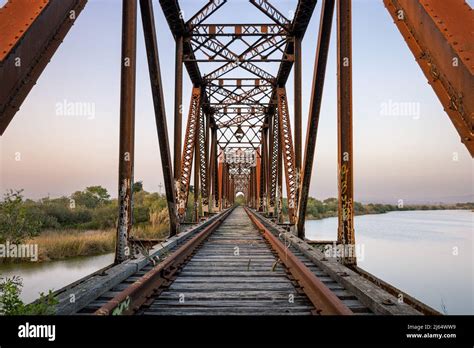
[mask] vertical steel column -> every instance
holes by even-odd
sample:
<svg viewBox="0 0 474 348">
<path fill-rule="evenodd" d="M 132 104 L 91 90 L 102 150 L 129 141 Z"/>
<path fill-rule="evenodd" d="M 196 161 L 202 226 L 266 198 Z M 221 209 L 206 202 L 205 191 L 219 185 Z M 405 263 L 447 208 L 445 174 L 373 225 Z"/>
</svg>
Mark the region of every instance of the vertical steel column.
<svg viewBox="0 0 474 348">
<path fill-rule="evenodd" d="M 194 170 L 194 187 L 193 194 L 194 198 L 193 207 L 193 212 L 194 222 L 199 222 L 200 190 L 200 175 L 201 161 L 200 144 L 199 134 L 202 127 L 201 123 L 202 111 L 200 107 L 197 115 L 198 119 L 196 125 L 196 132 L 194 149 L 195 153 Z"/>
<path fill-rule="evenodd" d="M 272 118 L 269 145 L 270 143 L 270 149 L 269 154 L 270 158 L 269 163 L 269 180 L 268 189 L 269 195 L 268 210 L 269 216 L 273 217 L 278 215 L 278 208 L 277 210 L 278 202 L 278 164 L 280 160 L 281 156 L 279 149 L 279 124 L 278 119 L 280 118 L 276 115 L 273 115 Z"/>
<path fill-rule="evenodd" d="M 264 212 L 265 208 L 266 188 L 266 170 L 267 172 L 265 155 L 266 153 L 266 131 L 265 125 L 261 131 L 261 150 L 260 173 L 260 177 L 258 178 L 259 182 L 259 198 L 258 211 Z"/>
<path fill-rule="evenodd" d="M 277 140 L 278 144 L 277 165 L 277 176 L 276 199 L 276 213 L 278 218 L 278 222 L 283 223 L 283 215 L 282 211 L 283 207 L 283 194 L 282 190 L 283 186 L 283 154 L 281 150 L 282 145 L 281 144 L 281 139 L 279 135 Z M 279 127 L 279 122 L 277 126 Z M 279 128 L 278 132 L 280 132 Z"/>
<path fill-rule="evenodd" d="M 219 155 L 218 166 L 218 170 L 217 174 L 218 178 L 218 199 L 217 203 L 220 211 L 223 207 L 223 187 L 224 181 L 223 183 L 224 167 L 224 162 L 221 158 L 221 156 L 225 156 L 221 153 Z"/>
<path fill-rule="evenodd" d="M 273 159 L 273 145 L 274 147 L 273 140 L 273 117 L 269 114 L 268 121 L 268 162 L 267 188 L 267 215 L 272 217 L 275 212 L 275 199 L 272 200 L 272 191 L 274 180 L 275 179 L 273 170 L 274 166 Z"/>
<path fill-rule="evenodd" d="M 219 200 L 219 165 L 218 161 L 219 157 L 218 149 L 217 132 L 217 126 L 215 126 L 212 130 L 213 143 L 214 153 L 214 158 L 212 159 L 214 168 L 213 176 L 214 194 L 214 207 L 216 212 L 218 212 L 220 207 Z"/>
<path fill-rule="evenodd" d="M 222 179 L 222 192 L 221 203 L 222 209 L 225 209 L 227 206 L 227 179 L 228 181 L 227 173 L 228 165 L 225 161 L 223 164 Z"/>
<path fill-rule="evenodd" d="M 135 108 L 136 68 L 136 40 L 137 18 L 137 4 L 136 0 L 123 0 L 122 31 L 121 76 L 120 113 L 120 131 L 119 154 L 119 183 L 118 187 L 119 213 L 115 259 L 115 263 L 119 263 L 125 261 L 129 256 L 128 238 L 132 227 L 133 180 L 134 158 L 134 142 Z"/>
<path fill-rule="evenodd" d="M 289 221 L 292 225 L 296 223 L 297 207 L 298 207 L 297 194 L 298 189 L 297 182 L 297 176 L 295 167 L 294 148 L 292 137 L 288 106 L 286 91 L 285 87 L 279 87 L 277 90 L 279 125 L 280 143 L 284 161 L 283 161 L 285 173 L 287 196 Z"/>
<path fill-rule="evenodd" d="M 259 183 L 258 179 L 259 177 L 259 165 L 258 163 L 256 167 L 254 167 L 254 178 L 253 182 L 254 188 L 253 206 L 256 210 L 258 207 L 258 201 Z"/>
<path fill-rule="evenodd" d="M 247 204 L 250 208 L 251 206 L 252 188 L 252 184 L 251 186 L 252 180 L 252 168 L 250 168 L 250 173 L 248 179 L 248 185 L 247 187 L 248 189 Z"/>
<path fill-rule="evenodd" d="M 208 166 L 209 168 L 208 172 L 209 182 L 208 186 L 209 192 L 209 205 L 210 211 L 214 212 L 215 202 L 215 197 L 216 187 L 214 177 L 215 179 L 215 172 L 217 169 L 215 165 L 216 147 L 215 144 L 216 140 L 214 136 L 214 126 L 209 126 L 209 136 L 211 140 Z"/>
<path fill-rule="evenodd" d="M 178 202 L 179 206 L 178 211 L 180 221 L 183 221 L 186 213 L 190 182 L 191 181 L 193 160 L 195 151 L 197 134 L 199 126 L 199 120 L 201 105 L 200 101 L 201 93 L 201 87 L 194 87 L 192 92 L 185 136 L 182 155 L 181 166 L 181 172 L 178 183 Z"/>
<path fill-rule="evenodd" d="M 210 200 L 211 196 L 210 191 L 211 184 L 209 166 L 209 153 L 210 123 L 211 117 L 209 112 L 207 112 L 202 114 L 202 132 L 200 136 L 200 139 L 203 143 L 200 148 L 201 154 L 201 165 L 200 174 L 201 186 L 202 216 L 208 216 L 210 209 Z"/>
<path fill-rule="evenodd" d="M 347 265 L 356 265 L 354 227 L 353 204 L 353 155 L 352 132 L 352 63 L 351 0 L 337 0 L 337 44 L 338 94 L 338 240 L 344 247 L 344 253 L 341 261 Z"/>
<path fill-rule="evenodd" d="M 225 179 L 226 165 L 225 161 L 221 163 L 220 180 L 220 208 L 221 210 L 225 208 L 225 183 L 226 185 Z"/>
<path fill-rule="evenodd" d="M 263 154 L 264 152 L 264 183 L 263 208 L 263 212 L 267 213 L 268 209 L 268 183 L 270 174 L 269 171 L 269 154 L 268 147 L 269 149 L 268 140 L 269 129 L 268 124 L 268 119 L 266 120 L 267 124 L 263 126 L 265 127 L 263 129 L 264 149 Z"/>
<path fill-rule="evenodd" d="M 177 214 L 176 195 L 176 189 L 173 181 L 172 160 L 170 150 L 166 117 L 162 83 L 157 41 L 152 1 L 150 0 L 140 0 L 140 4 L 147 56 L 151 86 L 154 106 L 161 161 L 162 166 L 170 225 L 170 236 L 176 235 L 179 231 L 179 223 Z"/>
<path fill-rule="evenodd" d="M 182 115 L 183 107 L 182 103 L 183 79 L 183 37 L 179 35 L 176 39 L 175 66 L 175 89 L 174 112 L 174 177 L 175 181 L 178 181 L 181 173 L 181 168 L 182 124 Z"/>
<path fill-rule="evenodd" d="M 297 179 L 298 184 L 300 183 L 301 167 L 302 145 L 302 61 L 301 42 L 301 38 L 295 36 L 294 41 L 294 104 L 295 102 L 294 109 L 294 135 L 295 157 L 295 163 Z"/>
<path fill-rule="evenodd" d="M 305 150 L 305 154 L 303 164 L 302 178 L 300 186 L 300 194 L 299 196 L 297 229 L 299 238 L 304 238 L 304 224 L 312 172 L 318 127 L 321 104 L 326 68 L 331 29 L 335 3 L 334 0 L 324 0 L 322 4 L 321 16 L 318 40 L 318 44 L 315 58 L 314 67 L 312 89 L 309 112 Z"/>
</svg>

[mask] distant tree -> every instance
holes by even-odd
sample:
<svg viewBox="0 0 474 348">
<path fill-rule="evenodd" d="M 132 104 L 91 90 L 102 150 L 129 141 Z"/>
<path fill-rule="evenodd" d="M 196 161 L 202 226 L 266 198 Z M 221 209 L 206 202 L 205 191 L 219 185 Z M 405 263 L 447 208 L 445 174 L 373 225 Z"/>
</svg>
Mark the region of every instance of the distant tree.
<svg viewBox="0 0 474 348">
<path fill-rule="evenodd" d="M 238 205 L 245 205 L 246 202 L 245 197 L 244 195 L 237 195 L 235 199 L 235 203 Z"/>
<path fill-rule="evenodd" d="M 138 192 L 143 191 L 143 183 L 142 181 L 138 181 L 134 183 L 133 184 L 133 191 L 134 193 Z"/>
<path fill-rule="evenodd" d="M 17 244 L 36 235 L 39 231 L 41 226 L 40 222 L 34 219 L 32 215 L 28 213 L 28 211 L 23 201 L 22 190 L 15 191 L 10 189 L 4 196 L 4 200 L 0 202 L 0 242 L 4 243 L 7 241 Z"/>
<path fill-rule="evenodd" d="M 91 186 L 82 191 L 77 191 L 70 196 L 75 202 L 76 205 L 84 206 L 85 207 L 91 209 L 95 208 L 108 202 L 110 197 L 106 189 L 100 186 Z"/>
</svg>

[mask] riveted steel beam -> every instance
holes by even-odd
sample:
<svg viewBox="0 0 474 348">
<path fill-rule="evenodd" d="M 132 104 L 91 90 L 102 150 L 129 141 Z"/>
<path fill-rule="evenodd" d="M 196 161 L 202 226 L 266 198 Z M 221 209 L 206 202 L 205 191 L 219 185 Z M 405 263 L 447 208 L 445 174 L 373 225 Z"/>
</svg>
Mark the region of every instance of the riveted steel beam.
<svg viewBox="0 0 474 348">
<path fill-rule="evenodd" d="M 53 56 L 86 4 L 88 0 L 64 0 L 60 1 L 42 0 L 31 1 L 25 0 L 10 1 L 0 8 L 0 78 L 1 82 L 0 95 L 0 135 L 2 135 Z"/>
<path fill-rule="evenodd" d="M 414 56 L 460 136 L 462 141 L 472 156 L 474 156 L 474 64 L 474 22 L 472 9 L 466 1 L 460 0 L 441 1 L 437 0 L 384 0 L 385 5 Z"/>
<path fill-rule="evenodd" d="M 178 214 L 181 222 L 183 221 L 185 216 L 189 191 L 189 187 L 191 178 L 194 151 L 199 123 L 201 92 L 201 88 L 195 87 L 192 92 L 185 136 L 184 140 L 181 164 L 181 172 L 178 184 Z"/>
<path fill-rule="evenodd" d="M 281 149 L 283 157 L 283 161 L 285 172 L 286 186 L 287 190 L 288 210 L 289 220 L 293 225 L 296 221 L 297 203 L 297 189 L 298 191 L 297 177 L 295 165 L 295 157 L 292 136 L 288 106 L 287 97 L 285 88 L 278 88 L 277 91 L 278 105 L 279 127 Z"/>
</svg>

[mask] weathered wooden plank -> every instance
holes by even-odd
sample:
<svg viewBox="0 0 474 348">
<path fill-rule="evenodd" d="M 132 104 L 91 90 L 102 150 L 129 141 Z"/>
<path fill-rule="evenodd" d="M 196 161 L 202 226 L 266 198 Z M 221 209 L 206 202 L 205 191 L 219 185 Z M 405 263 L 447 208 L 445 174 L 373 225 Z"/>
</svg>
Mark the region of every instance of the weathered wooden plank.
<svg viewBox="0 0 474 348">
<path fill-rule="evenodd" d="M 244 300 L 247 299 L 269 300 L 278 299 L 287 301 L 291 294 L 296 299 L 306 299 L 306 295 L 293 292 L 283 291 L 271 291 L 259 290 L 251 291 L 245 290 L 243 291 L 221 291 L 199 292 L 188 292 L 184 294 L 178 291 L 167 291 L 161 294 L 157 299 L 157 301 L 164 299 L 170 299 L 178 301 L 184 295 L 185 299 L 193 300 L 202 299 L 200 300 L 217 299 Z"/>
<path fill-rule="evenodd" d="M 243 271 L 239 270 L 219 271 L 205 271 L 207 270 L 199 271 L 189 271 L 187 270 L 180 273 L 180 277 L 212 277 L 210 278 L 217 277 L 254 277 L 277 276 L 275 275 L 282 276 L 286 276 L 286 272 L 282 270 L 272 272 L 267 270 L 257 271 Z"/>
<path fill-rule="evenodd" d="M 254 307 L 289 309 L 302 309 L 307 310 L 310 303 L 306 300 L 298 299 L 291 303 L 289 301 L 279 300 L 222 300 L 220 299 L 203 301 L 187 300 L 185 297 L 183 301 L 178 301 L 164 300 L 160 299 L 154 302 L 150 308 L 150 310 L 158 310 L 161 308 L 181 308 L 186 309 L 190 307 L 199 308 L 232 308 L 239 307 L 237 308 Z"/>
<path fill-rule="evenodd" d="M 177 310 L 176 308 L 160 308 L 155 311 L 148 310 L 142 314 L 147 315 L 162 315 L 171 316 L 175 315 L 179 316 L 183 316 L 187 315 L 192 316 L 206 315 L 221 316 L 237 315 L 250 316 L 258 316 L 281 315 L 310 315 L 311 311 L 307 308 L 278 308 L 265 309 L 259 308 L 228 308 L 225 307 L 221 308 L 193 308 Z"/>
<path fill-rule="evenodd" d="M 258 276 L 241 278 L 243 277 L 182 277 L 178 277 L 173 283 L 210 283 L 211 286 L 215 284 L 224 283 L 235 283 L 239 282 L 254 283 L 274 283 L 272 284 L 281 283 L 286 283 L 286 276 L 267 276 L 262 275 Z"/>
<path fill-rule="evenodd" d="M 295 287 L 291 283 L 287 282 L 269 283 L 248 283 L 244 282 L 236 283 L 217 283 L 213 284 L 191 283 L 180 283 L 174 282 L 170 287 L 171 290 L 182 291 L 194 291 L 192 290 L 211 291 L 213 290 L 218 291 L 225 291 L 248 290 L 257 290 L 294 291 Z"/>
</svg>

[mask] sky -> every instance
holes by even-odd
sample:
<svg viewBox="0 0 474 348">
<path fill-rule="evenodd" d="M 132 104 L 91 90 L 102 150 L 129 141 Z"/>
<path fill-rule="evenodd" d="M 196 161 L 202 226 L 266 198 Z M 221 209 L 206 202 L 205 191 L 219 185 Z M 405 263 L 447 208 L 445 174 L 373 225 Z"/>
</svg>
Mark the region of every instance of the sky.
<svg viewBox="0 0 474 348">
<path fill-rule="evenodd" d="M 380 202 L 396 204 L 401 199 L 406 203 L 472 201 L 474 193 L 473 161 L 455 129 L 380 0 L 353 0 L 353 99 L 355 200 L 365 202 Z M 117 197 L 118 167 L 120 75 L 121 0 L 90 0 L 0 140 L 0 190 L 24 189 L 24 195 L 33 199 L 66 195 L 92 185 L 101 185 L 107 188 L 113 197 Z M 147 191 L 160 191 L 163 181 L 141 22 L 139 17 L 138 34 L 135 156 L 135 180 L 142 180 Z M 337 196 L 337 137 L 336 32 L 333 26 L 310 194 L 319 199 Z M 158 2 L 153 0 L 154 5 L 168 125 L 168 133 L 173 141 L 174 41 Z M 321 4 L 319 0 L 303 42 L 303 140 L 305 136 Z M 207 23 L 270 23 L 268 19 L 245 0 L 231 0 L 209 19 Z M 207 1 L 201 0 L 180 0 L 185 19 L 189 18 Z M 284 15 L 296 6 L 296 0 L 272 1 Z M 190 97 L 191 83 L 185 72 L 183 105 L 187 111 Z M 63 107 L 69 103 L 80 103 L 86 107 L 81 114 L 69 114 Z M 287 88 L 290 113 L 293 109 L 293 75 L 289 77 Z M 395 110 L 401 106 L 409 108 L 406 113 Z"/>
</svg>

